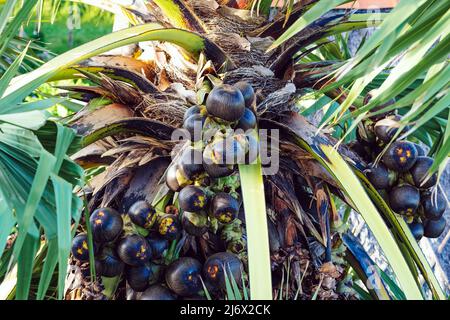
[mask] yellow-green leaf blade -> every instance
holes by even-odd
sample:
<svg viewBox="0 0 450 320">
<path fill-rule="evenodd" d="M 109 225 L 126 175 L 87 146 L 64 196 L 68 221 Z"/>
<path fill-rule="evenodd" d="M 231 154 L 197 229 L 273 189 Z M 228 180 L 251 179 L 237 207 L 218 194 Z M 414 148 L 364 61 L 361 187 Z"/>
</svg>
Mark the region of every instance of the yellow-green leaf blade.
<svg viewBox="0 0 450 320">
<path fill-rule="evenodd" d="M 253 300 L 272 300 L 271 270 L 268 232 L 262 169 L 259 159 L 257 163 L 248 165 L 240 165 L 239 169 L 245 214 L 247 238 L 248 264 L 250 283 L 250 298 Z"/>
</svg>

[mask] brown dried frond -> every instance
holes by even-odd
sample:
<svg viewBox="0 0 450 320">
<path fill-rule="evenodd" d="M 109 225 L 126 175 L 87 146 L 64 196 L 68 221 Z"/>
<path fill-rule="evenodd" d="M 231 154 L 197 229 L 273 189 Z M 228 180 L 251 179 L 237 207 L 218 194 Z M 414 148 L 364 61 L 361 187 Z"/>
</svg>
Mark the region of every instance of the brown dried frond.
<svg viewBox="0 0 450 320">
<path fill-rule="evenodd" d="M 140 103 L 141 99 L 142 100 L 140 91 L 132 86 L 132 85 L 122 81 L 114 80 L 102 74 L 100 74 L 102 82 L 101 86 L 109 92 L 112 97 L 114 101 L 125 105 L 134 106 Z"/>
<path fill-rule="evenodd" d="M 148 118 L 162 122 L 171 125 L 175 127 L 181 127 L 183 119 L 183 116 L 187 108 L 186 102 L 178 96 L 171 94 L 162 93 L 157 95 L 143 95 L 141 103 L 135 108 L 140 112 L 143 117 Z"/>
<path fill-rule="evenodd" d="M 96 281 L 92 281 L 89 275 L 89 263 L 81 263 L 77 261 L 72 258 L 69 265 L 69 272 L 66 281 L 66 287 L 65 300 L 106 300 L 106 296 L 103 294 L 104 286 L 101 284 L 99 276 Z"/>
<path fill-rule="evenodd" d="M 208 38 L 215 43 L 219 44 L 222 49 L 230 56 L 231 60 L 235 63 L 237 67 L 250 67 L 254 65 L 264 65 L 267 59 L 267 55 L 261 50 L 254 48 L 250 42 L 245 38 L 236 33 L 224 32 L 217 32 L 208 34 Z"/>
<path fill-rule="evenodd" d="M 265 19 L 264 17 L 257 17 L 256 15 L 250 16 L 250 11 L 239 10 L 224 6 L 218 6 L 217 2 L 210 0 L 188 0 L 189 3 L 195 12 L 203 21 L 211 32 L 231 32 L 240 34 L 243 33 L 247 33 L 257 28 Z"/>
<path fill-rule="evenodd" d="M 284 87 L 269 94 L 262 102 L 258 104 L 257 109 L 258 114 L 263 114 L 266 112 L 272 112 L 278 114 L 283 112 L 290 111 L 294 108 L 294 99 L 296 91 L 296 87 L 291 83 L 287 83 Z"/>
<path fill-rule="evenodd" d="M 269 69 L 262 66 L 254 66 L 250 67 L 243 67 L 227 72 L 224 79 L 224 83 L 229 84 L 233 84 L 239 81 L 247 81 L 254 89 L 260 101 L 266 98 L 269 94 L 282 88 L 286 85 L 286 81 L 275 78 L 273 72 Z"/>
<path fill-rule="evenodd" d="M 329 263 L 322 264 L 320 267 L 315 267 L 308 249 L 304 248 L 300 243 L 294 244 L 296 245 L 281 249 L 277 252 L 271 255 L 272 267 L 273 272 L 284 275 L 283 281 L 278 284 L 274 282 L 274 297 L 281 297 L 286 299 L 310 300 L 314 297 L 318 300 L 343 299 L 341 300 L 353 299 L 353 295 L 339 293 L 338 285 L 345 280 L 345 271 L 342 266 Z M 288 278 L 290 283 L 286 283 Z M 286 274 L 289 270 L 289 276 Z"/>
</svg>

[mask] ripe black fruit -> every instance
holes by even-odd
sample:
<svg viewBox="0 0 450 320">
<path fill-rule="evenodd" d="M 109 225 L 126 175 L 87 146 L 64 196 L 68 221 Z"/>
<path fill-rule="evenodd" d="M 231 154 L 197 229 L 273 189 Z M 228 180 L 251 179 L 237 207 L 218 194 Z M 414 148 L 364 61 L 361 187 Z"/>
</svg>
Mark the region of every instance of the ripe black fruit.
<svg viewBox="0 0 450 320">
<path fill-rule="evenodd" d="M 248 149 L 245 158 L 245 164 L 250 164 L 254 162 L 257 158 L 259 154 L 259 143 L 256 137 L 252 134 L 247 134 L 246 137 Z"/>
<path fill-rule="evenodd" d="M 180 228 L 178 220 L 176 215 L 171 214 L 166 214 L 160 218 L 158 225 L 158 231 L 160 235 L 166 239 L 172 240 L 176 238 L 180 232 Z"/>
<path fill-rule="evenodd" d="M 397 178 L 395 172 L 389 171 L 382 163 L 374 164 L 372 162 L 364 172 L 368 179 L 376 189 L 387 189 L 392 186 L 396 179 Z"/>
<path fill-rule="evenodd" d="M 228 252 L 220 252 L 210 256 L 206 261 L 203 267 L 203 275 L 206 280 L 211 284 L 220 288 L 225 289 L 225 272 L 228 277 L 232 276 L 237 283 L 241 283 L 241 274 L 242 264 L 238 256 L 232 253 Z"/>
<path fill-rule="evenodd" d="M 214 178 L 225 177 L 230 175 L 234 173 L 235 169 L 234 170 L 234 165 L 220 165 L 212 163 L 207 163 L 207 161 L 204 161 L 203 166 L 206 172 L 210 177 Z"/>
<path fill-rule="evenodd" d="M 119 256 L 122 261 L 129 265 L 134 266 L 138 266 L 142 265 L 146 263 L 150 260 L 151 256 L 151 250 L 149 245 L 145 238 L 139 235 L 133 234 L 134 235 L 129 235 L 122 239 L 118 245 L 117 251 Z"/>
<path fill-rule="evenodd" d="M 424 227 L 422 223 L 415 221 L 409 224 L 408 225 L 415 239 L 418 241 L 423 237 L 424 233 Z"/>
<path fill-rule="evenodd" d="M 428 238 L 437 238 L 442 234 L 445 229 L 446 225 L 446 221 L 444 217 L 442 217 L 438 220 L 426 220 L 424 223 L 424 236 Z"/>
<path fill-rule="evenodd" d="M 90 265 L 88 264 L 84 264 L 80 266 L 80 270 L 83 277 L 83 278 L 90 279 L 91 275 Z M 102 275 L 102 266 L 101 262 L 97 259 L 94 260 L 96 277 L 98 277 Z"/>
<path fill-rule="evenodd" d="M 435 161 L 431 158 L 426 156 L 418 157 L 414 165 L 410 170 L 411 175 L 415 186 L 422 189 L 426 189 L 434 186 L 437 182 L 437 173 L 432 174 L 428 180 L 426 179 L 430 169 Z"/>
<path fill-rule="evenodd" d="M 206 208 L 208 201 L 208 197 L 203 188 L 191 185 L 190 185 L 183 188 L 179 193 L 179 197 L 178 197 L 180 208 L 185 211 L 198 212 Z"/>
<path fill-rule="evenodd" d="M 141 266 L 127 266 L 125 270 L 126 279 L 128 284 L 134 291 L 141 292 L 147 289 L 150 284 L 155 283 L 158 279 L 159 271 L 160 267 L 151 263 L 147 263 Z"/>
<path fill-rule="evenodd" d="M 255 99 L 255 95 L 253 87 L 248 83 L 244 81 L 240 81 L 233 85 L 236 88 L 241 92 L 244 98 L 246 108 L 251 108 Z"/>
<path fill-rule="evenodd" d="M 189 257 L 182 257 L 170 264 L 167 269 L 165 275 L 166 282 L 169 288 L 177 294 L 181 296 L 193 296 L 198 294 L 202 289 L 202 284 L 200 279 L 201 273 L 201 266 L 200 262 L 193 258 Z"/>
<path fill-rule="evenodd" d="M 137 225 L 143 228 L 148 229 L 152 227 L 156 219 L 156 210 L 145 201 L 138 201 L 132 205 L 129 210 L 128 214 L 132 222 Z"/>
<path fill-rule="evenodd" d="M 166 251 L 168 250 L 169 246 L 169 241 L 166 239 L 158 237 L 146 237 L 147 241 L 151 249 L 153 259 L 158 259 L 162 258 Z"/>
<path fill-rule="evenodd" d="M 407 184 L 403 184 L 392 188 L 392 189 L 389 195 L 389 202 L 391 207 L 393 211 L 399 214 L 410 216 L 415 212 L 419 205 L 420 199 L 420 194 L 418 189 L 411 185 Z"/>
<path fill-rule="evenodd" d="M 184 177 L 189 180 L 194 180 L 200 176 L 204 172 L 203 165 L 203 156 L 202 151 L 193 148 L 189 148 L 184 150 L 179 160 L 178 168 L 181 172 Z"/>
<path fill-rule="evenodd" d="M 371 109 L 371 112 L 376 112 L 381 110 L 390 105 L 394 104 L 397 101 L 394 99 L 392 99 L 381 105 L 378 105 Z M 387 111 L 376 115 L 372 115 L 370 118 L 374 120 L 377 120 L 386 117 L 390 113 L 393 111 Z M 365 106 L 366 105 L 369 103 L 373 96 L 374 92 L 370 91 L 372 92 L 368 92 L 364 98 L 363 102 Z"/>
<path fill-rule="evenodd" d="M 73 238 L 71 251 L 74 258 L 81 262 L 85 262 L 89 261 L 89 255 L 88 238 L 86 233 L 81 233 L 79 234 Z"/>
<path fill-rule="evenodd" d="M 203 153 L 203 157 L 204 161 L 213 161 L 211 163 L 222 165 L 231 165 L 239 163 L 243 163 L 245 160 L 245 151 L 240 142 L 233 137 L 229 136 L 228 137 L 215 140 L 212 144 L 206 147 Z"/>
<path fill-rule="evenodd" d="M 208 225 L 208 219 L 207 215 L 203 212 L 194 212 L 184 211 L 181 220 L 183 228 L 187 233 L 196 236 L 201 236 L 207 231 Z"/>
<path fill-rule="evenodd" d="M 170 291 L 170 290 L 163 286 L 158 284 L 156 284 L 151 286 L 147 289 L 140 295 L 139 300 L 176 300 L 176 295 Z"/>
<path fill-rule="evenodd" d="M 185 113 L 184 112 L 183 122 L 185 122 L 187 118 L 188 118 L 193 115 L 202 113 L 201 112 L 201 107 L 196 105 L 194 105 L 187 109 Z"/>
<path fill-rule="evenodd" d="M 177 192 L 181 190 L 181 186 L 179 181 L 178 180 L 178 176 L 179 178 L 180 174 L 178 170 L 178 165 L 176 164 L 172 164 L 168 169 L 166 175 L 166 184 L 172 191 Z"/>
<path fill-rule="evenodd" d="M 203 115 L 199 114 L 194 114 L 189 117 L 183 122 L 183 128 L 186 129 L 189 134 L 189 140 L 195 142 L 200 141 L 202 138 L 202 129 L 206 118 Z"/>
<path fill-rule="evenodd" d="M 207 112 L 213 116 L 224 120 L 229 122 L 233 122 L 239 120 L 243 114 L 245 109 L 245 102 L 244 97 L 239 89 L 229 85 L 225 84 L 220 86 L 216 86 L 209 94 L 207 98 L 206 103 Z"/>
<path fill-rule="evenodd" d="M 435 195 L 431 192 L 426 192 L 422 194 L 421 198 L 421 202 L 424 210 L 424 214 L 427 219 L 432 220 L 439 220 L 442 216 L 447 206 L 447 202 L 442 193 L 439 191 Z"/>
<path fill-rule="evenodd" d="M 370 148 L 368 147 L 363 143 L 357 140 L 355 140 L 348 143 L 349 148 L 354 151 L 357 155 L 367 162 L 369 162 L 373 159 L 372 158 L 370 154 Z"/>
<path fill-rule="evenodd" d="M 399 118 L 397 117 L 387 117 L 376 122 L 374 126 L 374 131 L 377 138 L 386 143 L 390 142 L 399 129 L 400 127 L 400 123 L 398 122 Z"/>
<path fill-rule="evenodd" d="M 101 243 L 107 243 L 116 240 L 122 231 L 123 227 L 123 222 L 122 218 L 119 213 L 115 210 L 111 208 L 100 208 L 95 210 L 90 217 L 90 222 L 92 230 L 94 241 Z"/>
<path fill-rule="evenodd" d="M 242 116 L 239 120 L 235 128 L 237 129 L 241 129 L 245 131 L 252 129 L 256 127 L 256 122 L 257 122 L 255 114 L 250 109 L 246 108 L 243 115 Z"/>
<path fill-rule="evenodd" d="M 405 172 L 413 167 L 417 159 L 417 150 L 412 142 L 404 141 L 397 141 L 392 143 L 383 156 L 382 159 L 383 164 L 388 168 L 395 171 L 400 172 Z"/>
<path fill-rule="evenodd" d="M 107 277 L 114 277 L 119 275 L 123 272 L 125 264 L 124 263 L 116 254 L 111 248 L 105 248 L 99 258 L 99 261 L 101 265 L 101 275 Z"/>
<path fill-rule="evenodd" d="M 212 200 L 211 210 L 213 215 L 219 222 L 224 224 L 228 224 L 235 220 L 239 212 L 239 204 L 237 200 L 228 193 L 220 192 L 215 195 Z"/>
<path fill-rule="evenodd" d="M 426 152 L 424 148 L 420 145 L 416 143 L 414 143 L 414 144 L 416 148 L 418 153 L 418 157 L 425 156 L 426 156 Z"/>
</svg>

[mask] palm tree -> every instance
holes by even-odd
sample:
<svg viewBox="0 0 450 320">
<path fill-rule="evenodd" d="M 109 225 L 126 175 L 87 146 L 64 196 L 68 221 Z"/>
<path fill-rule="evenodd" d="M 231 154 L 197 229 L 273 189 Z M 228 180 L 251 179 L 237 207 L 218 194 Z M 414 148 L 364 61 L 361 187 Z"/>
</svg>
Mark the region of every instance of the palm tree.
<svg viewBox="0 0 450 320">
<path fill-rule="evenodd" d="M 379 14 L 374 21 L 363 12 L 325 13 L 346 1 L 305 1 L 287 4 L 272 21 L 267 19 L 271 1 L 256 1 L 247 5 L 254 11 L 237 9 L 211 1 L 154 1 L 142 6 L 126 8 L 133 27 L 118 31 L 61 55 L 33 72 L 15 78 L 6 89 L 0 104 L 18 101 L 45 81 L 83 77 L 91 83 L 87 86 L 65 86 L 65 97 L 85 102 L 86 106 L 65 121 L 80 137 L 80 150 L 71 157 L 85 169 L 89 181 L 79 194 L 85 201 L 85 222 L 95 208 L 111 207 L 125 213 L 136 200 L 147 200 L 162 214 L 174 194 L 165 185 L 164 178 L 174 156 L 182 152 L 180 145 L 171 140 L 172 132 L 183 125 L 183 116 L 189 106 L 204 103 L 206 95 L 215 86 L 246 81 L 256 92 L 258 129 L 279 130 L 280 167 L 276 174 L 263 176 L 260 160 L 250 165 L 239 165 L 239 180 L 227 183 L 241 190 L 245 213 L 230 227 L 212 227 L 202 236 L 183 235 L 172 243 L 167 262 L 193 252 L 205 259 L 223 242 L 245 262 L 245 271 L 240 290 L 235 282 L 226 289 L 227 298 L 240 297 L 290 299 L 350 299 L 354 298 L 399 299 L 446 298 L 403 218 L 393 212 L 363 173 L 369 160 L 354 144 L 355 128 L 362 133 L 378 114 L 394 111 L 403 116 L 397 136 L 412 122 L 416 125 L 404 134 L 411 140 L 433 146 L 430 154 L 436 158 L 432 169 L 442 172 L 449 149 L 446 124 L 448 105 L 445 99 L 448 44 L 446 30 L 449 4 L 431 0 L 411 4 L 404 0 L 389 14 Z M 348 229 L 348 212 L 353 209 L 363 216 L 390 264 L 390 270 L 380 271 Z M 355 56 L 351 56 L 346 45 L 345 32 L 379 25 L 378 30 L 362 44 Z M 84 281 L 84 297 L 100 297 L 91 251 L 91 276 Z M 114 280 L 102 278 L 109 297 L 125 297 L 123 281 L 118 276 Z M 141 41 L 132 57 L 100 55 L 110 49 Z M 304 115 L 320 109 L 325 110 L 322 123 L 312 125 Z M 81 222 L 80 228 L 87 231 L 91 245 L 89 223 Z M 420 285 L 419 272 L 426 281 L 425 289 Z M 44 266 L 49 282 L 52 274 L 46 269 L 48 254 Z M 59 258 L 61 265 L 67 251 L 62 251 Z M 112 1 L 112 7 L 120 7 L 120 2 Z M 346 208 L 343 216 L 339 214 L 339 208 Z M 379 286 L 369 286 L 374 279 Z M 45 293 L 48 283 L 39 291 Z M 258 10 L 260 15 L 250 14 Z"/>
</svg>

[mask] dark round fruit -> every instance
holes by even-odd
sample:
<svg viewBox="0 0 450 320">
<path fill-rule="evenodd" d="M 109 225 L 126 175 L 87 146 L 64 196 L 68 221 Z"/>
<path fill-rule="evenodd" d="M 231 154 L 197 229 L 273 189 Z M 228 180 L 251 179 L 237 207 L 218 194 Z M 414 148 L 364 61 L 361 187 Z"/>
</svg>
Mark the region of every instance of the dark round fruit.
<svg viewBox="0 0 450 320">
<path fill-rule="evenodd" d="M 208 218 L 206 214 L 202 212 L 194 212 L 184 211 L 181 220 L 183 228 L 187 233 L 196 236 L 201 236 L 207 231 L 208 225 Z"/>
<path fill-rule="evenodd" d="M 241 283 L 242 264 L 238 256 L 232 253 L 228 252 L 220 252 L 210 256 L 206 261 L 203 267 L 203 274 L 204 278 L 208 282 L 216 287 L 220 288 L 225 289 L 225 272 L 228 277 L 232 276 L 237 283 Z"/>
<path fill-rule="evenodd" d="M 245 109 L 245 101 L 243 96 L 240 90 L 230 85 L 225 84 L 220 86 L 216 86 L 208 95 L 206 102 L 206 107 L 208 114 L 213 116 L 224 120 L 229 122 L 233 122 L 239 120 L 243 114 Z"/>
<path fill-rule="evenodd" d="M 259 154 L 259 143 L 256 137 L 252 134 L 247 134 L 246 137 L 248 148 L 245 158 L 245 164 L 252 164 L 257 158 Z"/>
<path fill-rule="evenodd" d="M 118 245 L 117 251 L 119 256 L 122 261 L 129 265 L 134 266 L 139 266 L 144 264 L 148 262 L 151 258 L 151 249 L 148 243 L 145 238 L 139 235 L 133 234 L 134 235 L 129 235 L 122 239 Z"/>
<path fill-rule="evenodd" d="M 427 219 L 432 220 L 439 220 L 442 216 L 447 206 L 447 202 L 445 198 L 442 193 L 443 192 L 438 191 L 437 194 L 430 192 L 426 192 L 422 194 L 421 198 L 421 202 L 424 210 L 424 214 Z"/>
<path fill-rule="evenodd" d="M 71 251 L 74 258 L 79 261 L 81 262 L 85 262 L 89 261 L 89 255 L 88 238 L 86 233 L 81 233 L 79 234 L 73 238 Z"/>
<path fill-rule="evenodd" d="M 89 280 L 91 276 L 90 267 L 89 263 L 83 265 L 81 265 L 80 268 L 81 273 L 84 278 L 89 278 Z M 95 271 L 96 277 L 98 277 L 102 275 L 102 263 L 97 259 L 94 260 L 95 267 Z"/>
<path fill-rule="evenodd" d="M 414 165 L 410 170 L 411 175 L 415 186 L 422 189 L 427 189 L 437 184 L 437 172 L 433 173 L 429 179 L 426 179 L 430 169 L 435 161 L 431 158 L 426 156 L 418 157 Z"/>
<path fill-rule="evenodd" d="M 248 83 L 244 81 L 240 81 L 233 85 L 236 88 L 240 91 L 244 98 L 246 108 L 251 108 L 255 99 L 255 93 L 253 87 Z"/>
<path fill-rule="evenodd" d="M 132 205 L 129 210 L 128 214 L 132 222 L 137 225 L 143 228 L 148 229 L 152 227 L 156 219 L 156 210 L 145 201 L 138 201 Z"/>
<path fill-rule="evenodd" d="M 220 192 L 215 195 L 212 200 L 211 209 L 213 215 L 220 223 L 227 224 L 233 222 L 236 218 L 239 212 L 239 204 L 237 200 L 228 193 Z"/>
<path fill-rule="evenodd" d="M 400 128 L 400 124 L 398 121 L 399 117 L 392 117 L 392 116 L 380 120 L 375 123 L 374 127 L 374 131 L 377 138 L 386 143 L 390 142 L 399 129 Z"/>
<path fill-rule="evenodd" d="M 177 192 L 181 190 L 181 188 L 180 184 L 178 180 L 178 173 L 179 175 L 178 169 L 178 165 L 176 164 L 172 164 L 167 171 L 166 176 L 166 184 L 172 191 Z"/>
<path fill-rule="evenodd" d="M 139 300 L 176 300 L 176 298 L 175 294 L 170 291 L 170 290 L 163 286 L 158 284 L 151 286 L 147 289 L 140 295 Z"/>
<path fill-rule="evenodd" d="M 200 277 L 201 275 L 201 266 L 200 262 L 193 258 L 189 257 L 182 257 L 170 264 L 167 269 L 165 275 L 166 282 L 169 288 L 177 294 L 181 296 L 193 296 L 198 294 L 202 289 L 202 285 Z"/>
<path fill-rule="evenodd" d="M 207 164 L 209 163 L 203 162 L 203 166 L 206 172 L 210 177 L 214 178 L 225 177 L 230 175 L 234 173 L 235 169 L 234 170 L 234 165 L 226 166 L 228 165 L 220 165 L 212 163 Z"/>
<path fill-rule="evenodd" d="M 375 107 L 371 109 L 371 112 L 375 112 L 381 110 L 390 105 L 394 104 L 396 101 L 395 99 L 391 99 L 383 104 L 375 106 Z M 392 112 L 393 111 L 386 111 L 388 112 L 383 112 L 381 113 L 370 117 L 371 119 L 376 120 L 386 117 L 388 114 Z M 371 98 L 372 100 L 373 92 L 368 92 L 364 98 L 364 105 L 366 105 L 370 102 Z"/>
<path fill-rule="evenodd" d="M 151 263 L 147 263 L 141 266 L 127 266 L 125 270 L 126 280 L 129 285 L 134 291 L 141 292 L 147 289 L 151 283 L 155 283 L 158 279 L 159 271 L 160 267 L 157 265 Z"/>
<path fill-rule="evenodd" d="M 160 218 L 158 225 L 158 231 L 160 235 L 166 239 L 172 240 L 176 238 L 178 235 L 180 231 L 180 227 L 178 221 L 177 216 L 176 216 L 172 214 L 166 214 Z"/>
<path fill-rule="evenodd" d="M 239 163 L 243 163 L 245 160 L 245 150 L 239 141 L 230 136 L 222 139 L 218 139 L 211 144 L 210 148 L 206 147 L 204 151 L 203 156 L 204 161 L 208 160 L 215 164 L 222 165 L 233 165 Z"/>
<path fill-rule="evenodd" d="M 420 194 L 418 189 L 411 185 L 407 184 L 401 184 L 403 185 L 396 186 L 392 189 L 389 195 L 389 202 L 392 210 L 398 214 L 410 216 L 414 214 L 419 205 L 420 199 Z"/>
<path fill-rule="evenodd" d="M 206 193 L 202 188 L 197 186 L 190 185 L 183 188 L 179 193 L 178 199 L 180 207 L 183 211 L 198 212 L 206 208 L 208 202 L 208 198 Z"/>
<path fill-rule="evenodd" d="M 424 227 L 422 223 L 415 221 L 409 224 L 408 225 L 415 239 L 418 241 L 423 237 L 424 233 Z"/>
<path fill-rule="evenodd" d="M 424 223 L 424 236 L 428 238 L 438 238 L 444 232 L 446 225 L 446 221 L 444 217 L 442 217 L 438 220 L 426 220 Z"/>
<path fill-rule="evenodd" d="M 147 241 L 151 249 L 153 259 L 158 259 L 162 258 L 166 251 L 168 250 L 169 246 L 169 241 L 166 239 L 158 237 L 146 237 Z"/>
<path fill-rule="evenodd" d="M 364 170 L 364 174 L 366 175 L 368 179 L 376 189 L 387 189 L 392 186 L 396 179 L 397 178 L 395 172 L 389 171 L 382 163 L 374 164 L 369 164 L 367 169 Z"/>
<path fill-rule="evenodd" d="M 103 265 L 101 261 L 97 259 L 94 260 L 94 261 L 96 276 L 102 276 L 103 274 Z"/>
<path fill-rule="evenodd" d="M 236 125 L 235 129 L 241 129 L 244 131 L 250 130 L 256 127 L 257 122 L 255 114 L 250 109 L 246 108 L 243 115 L 241 117 Z"/>
<path fill-rule="evenodd" d="M 400 172 L 405 172 L 413 167 L 417 159 L 417 151 L 413 143 L 406 141 L 397 141 L 392 143 L 385 153 L 382 158 L 383 164 L 388 168 L 395 171 Z"/>
<path fill-rule="evenodd" d="M 418 153 L 418 157 L 425 156 L 426 156 L 427 153 L 424 148 L 420 145 L 416 143 L 414 143 L 414 144 L 416 148 Z"/>
<path fill-rule="evenodd" d="M 178 168 L 184 176 L 189 180 L 194 180 L 200 176 L 204 172 L 203 165 L 203 156 L 202 151 L 193 148 L 189 148 L 184 150 L 179 160 Z"/>
<path fill-rule="evenodd" d="M 183 122 L 183 128 L 186 129 L 189 134 L 189 140 L 193 142 L 201 141 L 202 137 L 202 130 L 206 117 L 200 114 L 194 114 L 189 117 Z"/>
<path fill-rule="evenodd" d="M 348 147 L 353 151 L 361 158 L 367 162 L 369 162 L 372 160 L 372 156 L 371 158 L 370 153 L 367 146 L 363 143 L 357 140 L 355 140 L 348 143 Z"/>
<path fill-rule="evenodd" d="M 183 122 L 185 122 L 187 118 L 188 118 L 193 115 L 202 113 L 201 112 L 201 107 L 197 105 L 194 105 L 187 109 L 185 113 L 184 112 Z"/>
<path fill-rule="evenodd" d="M 121 233 L 123 228 L 123 221 L 121 215 L 115 210 L 111 208 L 99 208 L 94 211 L 90 217 L 90 222 L 92 230 L 94 241 L 101 243 L 106 243 L 111 242 L 116 240 Z"/>
<path fill-rule="evenodd" d="M 108 248 L 105 248 L 99 258 L 99 261 L 101 265 L 101 275 L 105 277 L 114 277 L 119 275 L 123 272 L 125 264 L 124 263 L 115 253 L 112 249 Z"/>
</svg>

